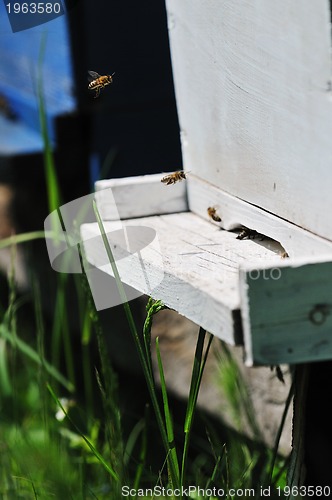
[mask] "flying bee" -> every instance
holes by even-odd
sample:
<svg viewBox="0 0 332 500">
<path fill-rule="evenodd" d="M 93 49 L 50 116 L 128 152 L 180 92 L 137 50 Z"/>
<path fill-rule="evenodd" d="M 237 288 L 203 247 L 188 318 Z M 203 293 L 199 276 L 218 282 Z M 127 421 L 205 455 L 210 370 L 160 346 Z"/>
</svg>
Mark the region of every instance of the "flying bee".
<svg viewBox="0 0 332 500">
<path fill-rule="evenodd" d="M 216 222 L 221 222 L 221 218 L 220 217 L 217 213 L 216 207 L 208 207 L 207 210 L 207 212 L 210 218 Z"/>
<path fill-rule="evenodd" d="M 187 173 L 183 171 L 177 171 L 175 172 L 165 176 L 161 179 L 161 182 L 167 185 L 175 184 L 176 182 L 181 181 L 186 179 L 186 176 L 188 172 Z"/>
<path fill-rule="evenodd" d="M 90 83 L 89 82 L 88 89 L 91 90 L 95 90 L 96 92 L 94 98 L 96 98 L 99 96 L 101 89 L 113 82 L 113 77 L 115 73 L 111 75 L 106 75 L 102 76 L 97 73 L 93 71 L 88 71 L 89 75 L 89 79 Z"/>
</svg>

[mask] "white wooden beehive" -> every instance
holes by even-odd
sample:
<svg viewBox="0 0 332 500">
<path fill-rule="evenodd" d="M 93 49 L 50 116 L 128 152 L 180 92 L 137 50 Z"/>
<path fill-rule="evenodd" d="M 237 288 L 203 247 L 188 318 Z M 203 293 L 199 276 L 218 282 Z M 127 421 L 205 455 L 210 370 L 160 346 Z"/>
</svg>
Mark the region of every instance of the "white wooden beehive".
<svg viewBox="0 0 332 500">
<path fill-rule="evenodd" d="M 332 129 L 330 13 L 328 0 L 234 1 L 229 0 L 166 0 L 174 79 L 181 132 L 184 167 L 189 173 L 185 181 L 167 187 L 160 181 L 164 174 L 96 182 L 96 200 L 110 239 L 121 218 L 123 226 L 153 227 L 159 240 L 164 278 L 153 290 L 141 284 L 131 266 L 120 269 L 123 282 L 153 296 L 230 344 L 244 343 L 247 364 L 289 364 L 332 358 Z M 104 261 L 103 243 L 100 239 L 85 247 L 88 262 L 98 268 Z M 233 230 L 242 226 L 254 229 L 268 238 L 239 240 Z M 160 272 L 160 257 L 151 252 L 143 258 L 145 268 L 152 275 Z M 83 242 L 96 237 L 99 232 L 97 223 L 82 225 L 81 232 Z M 219 224 L 209 218 L 206 209 L 214 205 L 222 220 Z M 110 203 L 110 190 L 117 206 Z M 280 258 L 284 249 L 290 258 Z M 112 274 L 109 266 L 104 272 Z"/>
</svg>

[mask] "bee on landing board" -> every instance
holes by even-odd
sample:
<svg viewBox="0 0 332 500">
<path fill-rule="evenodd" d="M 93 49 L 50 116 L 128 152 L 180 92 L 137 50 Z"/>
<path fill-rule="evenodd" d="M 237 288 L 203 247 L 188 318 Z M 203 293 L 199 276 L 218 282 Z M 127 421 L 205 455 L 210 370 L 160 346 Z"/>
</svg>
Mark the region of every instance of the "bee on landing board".
<svg viewBox="0 0 332 500">
<path fill-rule="evenodd" d="M 89 82 L 88 89 L 91 90 L 95 90 L 96 92 L 94 98 L 96 98 L 99 96 L 101 89 L 110 84 L 113 82 L 113 77 L 115 73 L 111 75 L 106 75 L 102 76 L 97 73 L 93 71 L 88 71 L 89 75 L 89 79 L 90 83 Z"/>
<path fill-rule="evenodd" d="M 161 179 L 161 182 L 167 185 L 175 184 L 176 182 L 181 181 L 186 179 L 186 176 L 188 172 L 181 171 L 177 171 L 168 175 L 167 175 Z"/>
<path fill-rule="evenodd" d="M 244 226 L 243 227 L 238 235 L 236 239 L 242 240 L 247 238 L 250 239 L 250 238 L 254 239 L 257 234 L 257 232 Z"/>
<path fill-rule="evenodd" d="M 220 217 L 217 213 L 216 207 L 208 207 L 207 210 L 207 212 L 210 218 L 216 222 L 221 222 L 221 218 Z"/>
<path fill-rule="evenodd" d="M 243 226 L 242 229 L 236 238 L 237 239 L 241 240 L 246 239 L 252 239 L 259 238 L 260 241 L 263 241 L 265 239 L 265 235 L 262 234 L 257 232 L 258 231 Z"/>
</svg>

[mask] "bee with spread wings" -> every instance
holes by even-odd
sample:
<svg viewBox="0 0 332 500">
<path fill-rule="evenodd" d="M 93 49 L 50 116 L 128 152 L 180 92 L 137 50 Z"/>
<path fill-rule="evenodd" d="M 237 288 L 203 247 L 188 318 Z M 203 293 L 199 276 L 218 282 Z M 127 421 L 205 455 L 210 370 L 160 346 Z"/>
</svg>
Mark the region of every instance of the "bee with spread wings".
<svg viewBox="0 0 332 500">
<path fill-rule="evenodd" d="M 100 75 L 96 72 L 92 71 L 88 71 L 89 75 L 88 79 L 89 79 L 90 84 L 89 82 L 88 89 L 90 90 L 94 90 L 96 91 L 95 98 L 99 96 L 101 89 L 113 82 L 113 77 L 115 73 L 111 75 L 106 75 L 102 76 Z"/>
</svg>

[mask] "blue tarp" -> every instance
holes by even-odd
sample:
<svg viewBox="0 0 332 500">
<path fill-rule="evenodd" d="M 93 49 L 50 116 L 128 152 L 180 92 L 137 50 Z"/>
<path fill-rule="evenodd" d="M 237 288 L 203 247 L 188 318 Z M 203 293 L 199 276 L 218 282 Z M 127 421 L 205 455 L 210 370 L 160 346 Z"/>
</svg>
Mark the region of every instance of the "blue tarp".
<svg viewBox="0 0 332 500">
<path fill-rule="evenodd" d="M 13 33 L 7 14 L 5 4 L 0 1 L 0 94 L 6 98 L 19 120 L 21 127 L 26 127 L 31 129 L 33 133 L 33 144 L 40 129 L 38 109 L 37 88 L 38 71 L 41 70 L 43 89 L 51 138 L 54 139 L 54 133 L 52 125 L 54 116 L 71 112 L 76 106 L 74 94 L 70 47 L 65 14 L 53 20 L 30 29 Z M 0 153 L 4 151 L 3 142 L 5 138 L 3 119 L 0 128 Z M 21 141 L 28 141 L 28 132 L 21 134 L 16 126 L 17 139 Z M 40 63 L 43 44 L 46 45 L 41 65 Z M 15 127 L 6 132 L 15 133 Z M 24 144 L 20 143 L 20 149 L 24 148 Z"/>
</svg>

